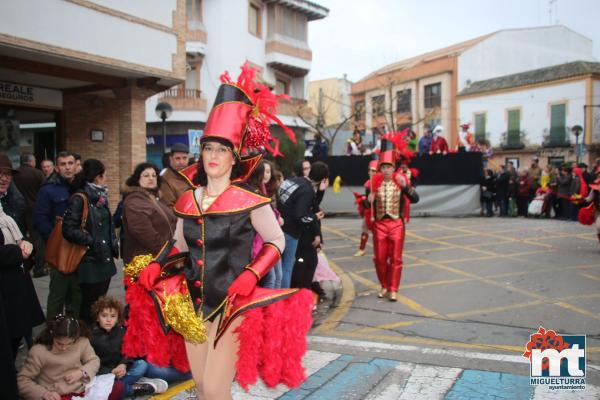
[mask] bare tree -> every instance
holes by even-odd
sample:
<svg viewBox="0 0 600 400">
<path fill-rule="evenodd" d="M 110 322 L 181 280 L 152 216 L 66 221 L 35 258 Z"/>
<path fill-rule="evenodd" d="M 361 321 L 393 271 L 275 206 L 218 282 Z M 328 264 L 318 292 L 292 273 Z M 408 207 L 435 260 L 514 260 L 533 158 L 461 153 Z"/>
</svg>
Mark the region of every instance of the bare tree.
<svg viewBox="0 0 600 400">
<path fill-rule="evenodd" d="M 316 114 L 312 113 L 310 108 L 306 104 L 302 104 L 297 108 L 296 115 L 306 124 L 310 127 L 312 131 L 320 135 L 328 144 L 328 154 L 331 155 L 333 144 L 338 134 L 356 114 L 357 110 L 354 110 L 346 116 L 342 116 L 341 120 L 333 124 L 327 125 L 325 119 L 326 114 L 330 106 L 336 102 L 345 105 L 338 100 L 325 95 L 320 87 L 317 108 L 318 109 L 314 110 Z M 328 100 L 327 102 L 323 101 L 326 99 Z"/>
<path fill-rule="evenodd" d="M 393 89 L 402 83 L 397 81 L 392 75 L 384 74 L 378 77 L 380 89 L 381 87 L 386 95 L 379 95 L 385 98 L 381 100 L 381 105 L 375 105 L 373 102 L 376 96 L 370 100 L 373 111 L 374 124 L 373 129 L 381 133 L 385 131 L 397 131 L 408 127 L 412 130 L 416 130 L 416 126 L 422 123 L 430 123 L 436 119 L 439 115 L 439 110 L 435 108 L 428 108 L 423 115 L 416 115 L 416 119 L 412 119 L 414 114 L 412 110 L 406 111 L 399 110 L 399 102 L 402 91 L 395 90 Z M 405 120 L 405 123 L 399 118 L 401 113 L 407 113 L 411 116 Z M 366 99 L 360 102 L 364 104 Z"/>
</svg>

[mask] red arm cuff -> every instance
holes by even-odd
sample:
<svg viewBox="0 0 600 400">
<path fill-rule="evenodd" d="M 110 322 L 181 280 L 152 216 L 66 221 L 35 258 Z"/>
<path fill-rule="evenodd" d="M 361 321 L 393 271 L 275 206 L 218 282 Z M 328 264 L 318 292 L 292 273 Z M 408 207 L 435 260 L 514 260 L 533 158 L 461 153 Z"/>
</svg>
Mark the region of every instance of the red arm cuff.
<svg viewBox="0 0 600 400">
<path fill-rule="evenodd" d="M 281 254 L 278 248 L 274 245 L 270 243 L 264 243 L 262 247 L 252 262 L 244 268 L 248 269 L 256 275 L 258 280 L 265 276 L 268 271 L 274 266 L 281 257 Z"/>
</svg>

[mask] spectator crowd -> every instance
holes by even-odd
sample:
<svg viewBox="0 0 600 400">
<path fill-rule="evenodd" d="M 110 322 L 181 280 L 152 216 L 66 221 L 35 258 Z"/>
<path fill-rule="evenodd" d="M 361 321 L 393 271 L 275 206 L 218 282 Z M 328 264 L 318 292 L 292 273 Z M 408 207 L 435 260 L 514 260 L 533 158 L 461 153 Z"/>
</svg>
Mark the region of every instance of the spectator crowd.
<svg viewBox="0 0 600 400">
<path fill-rule="evenodd" d="M 590 168 L 584 163 L 564 163 L 560 165 L 547 164 L 544 168 L 540 167 L 538 158 L 534 157 L 529 168 L 515 169 L 513 162 L 509 162 L 496 170 L 490 168 L 485 169 L 480 187 L 481 193 L 482 213 L 487 217 L 497 216 L 502 217 L 538 217 L 577 221 L 579 209 L 585 205 L 585 199 L 590 192 L 589 185 L 600 176 L 600 160 L 596 160 L 595 164 Z"/>
</svg>

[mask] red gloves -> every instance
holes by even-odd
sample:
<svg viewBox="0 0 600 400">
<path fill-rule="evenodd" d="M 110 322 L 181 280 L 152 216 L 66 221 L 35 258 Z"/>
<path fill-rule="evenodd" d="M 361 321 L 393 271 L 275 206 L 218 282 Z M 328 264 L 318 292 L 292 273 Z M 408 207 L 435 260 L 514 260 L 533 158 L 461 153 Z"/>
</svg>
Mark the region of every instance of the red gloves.
<svg viewBox="0 0 600 400">
<path fill-rule="evenodd" d="M 228 296 L 232 296 L 233 294 L 237 294 L 241 296 L 248 296 L 253 290 L 256 286 L 258 282 L 257 278 L 253 272 L 248 270 L 244 270 L 233 282 L 230 286 L 228 290 Z"/>
<path fill-rule="evenodd" d="M 138 277 L 138 283 L 147 290 L 150 291 L 159 277 L 160 275 L 161 269 L 160 265 L 156 262 L 152 262 L 145 267 L 140 273 Z"/>
</svg>

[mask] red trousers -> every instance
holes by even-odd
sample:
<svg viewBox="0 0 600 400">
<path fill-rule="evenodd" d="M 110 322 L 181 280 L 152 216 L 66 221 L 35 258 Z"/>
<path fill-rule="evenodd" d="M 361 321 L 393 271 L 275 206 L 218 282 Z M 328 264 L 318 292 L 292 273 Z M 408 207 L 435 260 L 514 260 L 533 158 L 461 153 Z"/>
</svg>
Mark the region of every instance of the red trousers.
<svg viewBox="0 0 600 400">
<path fill-rule="evenodd" d="M 405 227 L 403 219 L 394 220 L 390 219 L 379 220 L 373 223 L 373 236 L 374 262 L 378 278 L 382 288 L 388 289 L 388 292 L 397 292 L 400 282 L 403 264 L 402 257 L 405 234 Z"/>
</svg>

